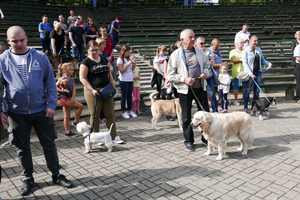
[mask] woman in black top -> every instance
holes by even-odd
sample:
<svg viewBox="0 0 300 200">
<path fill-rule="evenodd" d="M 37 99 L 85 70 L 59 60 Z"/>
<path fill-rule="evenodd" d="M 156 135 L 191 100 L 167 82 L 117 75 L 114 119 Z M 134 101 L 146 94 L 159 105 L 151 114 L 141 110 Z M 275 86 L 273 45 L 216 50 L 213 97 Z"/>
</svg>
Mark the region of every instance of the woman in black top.
<svg viewBox="0 0 300 200">
<path fill-rule="evenodd" d="M 102 88 L 111 83 L 115 88 L 115 84 L 110 71 L 110 64 L 106 58 L 99 56 L 99 48 L 98 44 L 95 40 L 91 40 L 88 44 L 88 57 L 82 60 L 80 67 L 79 77 L 81 82 L 84 86 L 84 95 L 91 115 L 90 120 L 91 127 L 95 119 L 93 130 L 93 132 L 99 132 L 99 117 L 101 109 L 106 117 L 106 123 L 108 130 L 113 122 L 113 127 L 111 132 L 111 136 L 113 140 L 117 143 L 123 143 L 117 135 L 116 130 L 116 124 L 114 118 L 114 102 L 112 97 L 106 101 L 102 100 L 98 92 Z M 98 100 L 98 106 L 96 109 L 96 115 L 94 120 L 95 98 Z M 96 98 L 97 94 L 100 98 Z"/>
<path fill-rule="evenodd" d="M 53 51 L 53 56 L 56 57 L 58 55 L 63 55 L 64 53 L 64 46 L 66 46 L 66 38 L 65 33 L 60 22 L 55 22 L 54 25 L 54 29 L 51 33 L 50 35 L 51 39 L 51 44 Z"/>
</svg>

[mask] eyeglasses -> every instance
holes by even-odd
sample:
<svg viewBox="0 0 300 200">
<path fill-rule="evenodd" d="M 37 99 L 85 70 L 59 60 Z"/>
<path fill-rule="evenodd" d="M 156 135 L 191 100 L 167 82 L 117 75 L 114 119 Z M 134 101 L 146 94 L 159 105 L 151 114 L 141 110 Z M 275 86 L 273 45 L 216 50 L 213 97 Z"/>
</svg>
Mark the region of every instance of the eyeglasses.
<svg viewBox="0 0 300 200">
<path fill-rule="evenodd" d="M 77 19 L 81 19 L 83 18 L 79 18 Z"/>
<path fill-rule="evenodd" d="M 89 20 L 89 22 L 92 22 L 94 20 Z"/>
<path fill-rule="evenodd" d="M 89 50 L 89 52 L 96 52 L 100 50 L 98 49 L 94 49 L 96 50 Z"/>
<path fill-rule="evenodd" d="M 205 45 L 207 43 L 203 42 L 205 43 L 200 43 L 200 45 Z"/>
</svg>

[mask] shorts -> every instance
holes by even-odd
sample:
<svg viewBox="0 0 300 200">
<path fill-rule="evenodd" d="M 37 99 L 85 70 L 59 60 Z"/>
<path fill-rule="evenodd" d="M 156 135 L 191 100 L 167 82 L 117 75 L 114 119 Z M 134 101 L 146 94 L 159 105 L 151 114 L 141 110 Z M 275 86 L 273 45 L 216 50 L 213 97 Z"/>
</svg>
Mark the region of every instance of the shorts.
<svg viewBox="0 0 300 200">
<path fill-rule="evenodd" d="M 59 99 L 59 103 L 62 107 L 63 106 L 69 101 L 71 100 L 69 99 L 65 99 L 61 98 Z"/>
<path fill-rule="evenodd" d="M 236 78 L 234 78 L 233 90 L 234 89 L 236 89 L 234 90 L 239 89 L 239 80 Z M 242 83 L 243 89 L 245 85 L 245 84 L 243 81 Z"/>
</svg>

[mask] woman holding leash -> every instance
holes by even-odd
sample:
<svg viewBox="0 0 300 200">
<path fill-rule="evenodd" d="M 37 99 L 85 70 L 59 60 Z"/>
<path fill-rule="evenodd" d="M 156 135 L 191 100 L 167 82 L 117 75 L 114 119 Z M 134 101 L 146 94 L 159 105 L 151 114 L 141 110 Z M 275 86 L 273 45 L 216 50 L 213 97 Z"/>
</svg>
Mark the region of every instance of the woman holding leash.
<svg viewBox="0 0 300 200">
<path fill-rule="evenodd" d="M 111 132 L 111 136 L 114 141 L 119 144 L 124 142 L 117 135 L 116 128 L 116 124 L 114 118 L 114 104 L 113 97 L 107 100 L 103 100 L 99 94 L 98 91 L 106 86 L 111 83 L 114 88 L 115 84 L 110 71 L 109 66 L 108 60 L 104 58 L 99 56 L 99 45 L 95 40 L 91 40 L 88 44 L 88 57 L 83 60 L 80 66 L 80 71 L 79 75 L 81 83 L 85 86 L 84 89 L 84 95 L 91 115 L 90 120 L 90 125 L 94 124 L 93 132 L 99 132 L 99 117 L 101 109 L 103 109 L 103 112 L 106 118 L 106 125 L 108 129 L 113 122 L 113 127 Z M 95 108 L 95 104 L 98 106 Z M 95 102 L 98 101 L 98 103 Z"/>
<path fill-rule="evenodd" d="M 58 55 L 63 55 L 64 53 L 64 46 L 68 45 L 67 44 L 66 36 L 64 30 L 62 26 L 62 23 L 55 21 L 54 24 L 54 29 L 50 34 L 51 40 L 51 44 L 53 51 L 53 56 L 56 57 Z"/>
<path fill-rule="evenodd" d="M 265 59 L 260 48 L 258 46 L 257 48 L 258 41 L 258 37 L 255 35 L 251 35 L 250 38 L 249 42 L 249 46 L 244 49 L 242 53 L 242 59 L 244 70 L 250 76 L 249 80 L 245 82 L 244 87 L 245 85 L 244 100 L 244 112 L 247 112 L 248 107 L 249 97 L 251 89 L 251 86 L 254 84 L 253 92 L 254 94 L 253 99 L 259 99 L 259 91 L 260 93 L 259 86 L 261 85 L 262 77 L 261 75 L 262 71 L 262 64 L 266 65 L 268 66 L 267 70 L 272 68 L 272 63 L 270 63 L 266 60 Z M 255 81 L 257 84 L 253 82 Z"/>
</svg>

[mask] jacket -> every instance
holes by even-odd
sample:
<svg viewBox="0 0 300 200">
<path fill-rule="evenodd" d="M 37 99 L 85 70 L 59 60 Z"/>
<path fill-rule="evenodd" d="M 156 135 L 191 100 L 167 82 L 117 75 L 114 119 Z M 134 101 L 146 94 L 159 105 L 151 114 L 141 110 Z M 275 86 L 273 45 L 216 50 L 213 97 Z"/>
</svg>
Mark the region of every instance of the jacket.
<svg viewBox="0 0 300 200">
<path fill-rule="evenodd" d="M 49 108 L 55 110 L 57 102 L 57 92 L 53 70 L 47 57 L 43 52 L 40 52 L 30 47 L 27 63 L 27 85 L 24 81 L 18 69 L 16 64 L 12 58 L 11 60 L 11 54 L 10 50 L 6 50 L 3 54 L 0 55 L 0 81 L 3 86 L 5 93 L 4 98 L 7 102 L 8 107 L 8 111 L 13 113 L 20 114 L 32 114 L 40 112 Z M 1 107 L 0 111 L 2 111 Z"/>
<path fill-rule="evenodd" d="M 262 64 L 267 65 L 272 64 L 265 60 L 265 59 L 260 48 L 256 47 L 253 51 L 249 46 L 245 48 L 242 53 L 242 59 L 244 71 L 247 72 L 251 77 L 253 74 L 253 64 L 255 56 L 255 52 L 256 50 L 259 54 L 260 58 L 259 62 L 260 66 L 260 70 L 258 71 L 262 72 Z"/>
<path fill-rule="evenodd" d="M 188 85 L 185 84 L 184 81 L 185 78 L 189 77 L 186 62 L 186 60 L 183 48 L 181 47 L 173 52 L 170 57 L 169 60 L 168 64 L 167 77 L 168 80 L 173 82 L 175 87 L 177 88 L 178 93 L 187 94 L 188 92 Z M 205 53 L 200 49 L 196 47 L 194 47 L 196 55 L 200 68 L 200 74 L 205 73 L 206 77 L 210 76 L 209 75 L 209 71 L 210 63 Z M 201 84 L 204 91 L 206 91 L 206 87 L 207 83 L 206 80 L 202 81 L 201 79 Z"/>
<path fill-rule="evenodd" d="M 227 74 L 219 74 L 218 79 L 219 77 L 220 85 L 218 85 L 218 90 L 223 90 L 223 94 L 226 94 L 230 92 L 230 86 L 231 80 L 230 76 L 226 73 Z"/>
</svg>

